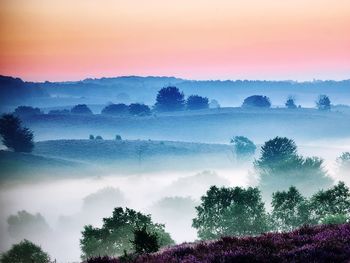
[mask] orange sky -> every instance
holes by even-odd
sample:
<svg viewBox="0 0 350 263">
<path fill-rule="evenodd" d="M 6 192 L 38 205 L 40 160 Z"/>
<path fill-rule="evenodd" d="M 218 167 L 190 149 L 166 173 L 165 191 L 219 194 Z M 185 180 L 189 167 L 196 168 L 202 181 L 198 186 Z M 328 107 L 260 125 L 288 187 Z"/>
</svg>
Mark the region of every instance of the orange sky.
<svg viewBox="0 0 350 263">
<path fill-rule="evenodd" d="M 73 80 L 91 77 L 130 75 L 168 75 L 198 79 L 292 79 L 297 80 L 314 79 L 339 79 L 350 78 L 350 0 L 179 0 L 175 1 L 159 0 L 0 0 L 0 74 L 18 76 L 28 80 Z"/>
</svg>

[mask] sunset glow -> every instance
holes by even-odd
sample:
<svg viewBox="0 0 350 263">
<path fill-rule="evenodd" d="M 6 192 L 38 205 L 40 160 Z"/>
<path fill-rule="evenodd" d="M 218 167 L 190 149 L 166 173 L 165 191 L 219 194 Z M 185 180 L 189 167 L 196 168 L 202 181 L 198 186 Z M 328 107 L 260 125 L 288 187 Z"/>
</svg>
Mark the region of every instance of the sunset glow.
<svg viewBox="0 0 350 263">
<path fill-rule="evenodd" d="M 350 0 L 286 0 L 282 1 L 268 0 L 248 0 L 192 1 L 130 0 L 126 1 L 116 0 L 54 0 L 50 1 L 38 0 L 3 0 L 0 5 L 0 74 L 17 76 L 27 80 L 75 80 L 91 77 L 130 75 L 168 75 L 196 79 L 284 79 L 309 80 L 314 78 L 323 79 L 344 79 L 350 77 Z"/>
</svg>

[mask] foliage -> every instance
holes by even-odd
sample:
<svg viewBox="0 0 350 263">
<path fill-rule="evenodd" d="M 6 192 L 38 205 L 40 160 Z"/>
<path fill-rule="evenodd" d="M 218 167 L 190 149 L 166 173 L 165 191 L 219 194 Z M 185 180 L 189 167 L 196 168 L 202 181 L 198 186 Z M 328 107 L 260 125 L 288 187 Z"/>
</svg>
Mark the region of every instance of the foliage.
<svg viewBox="0 0 350 263">
<path fill-rule="evenodd" d="M 192 110 L 207 109 L 209 108 L 208 98 L 199 96 L 197 95 L 192 95 L 188 97 L 186 101 L 186 107 L 188 110 Z"/>
<path fill-rule="evenodd" d="M 268 230 L 267 217 L 263 203 L 261 199 L 260 192 L 257 188 L 250 188 L 244 189 L 239 187 L 231 188 L 218 188 L 213 185 L 201 199 L 202 202 L 200 206 L 196 207 L 197 213 L 197 217 L 193 221 L 193 227 L 197 229 L 199 238 L 204 239 L 211 239 L 229 235 L 235 235 L 239 236 L 246 235 L 256 235 Z"/>
<path fill-rule="evenodd" d="M 296 109 L 297 107 L 295 103 L 295 99 L 292 97 L 288 97 L 286 101 L 285 106 L 289 109 Z"/>
<path fill-rule="evenodd" d="M 317 102 L 316 100 L 316 105 L 319 110 L 330 110 L 331 106 L 331 103 L 329 97 L 325 95 L 320 95 L 318 98 Z"/>
<path fill-rule="evenodd" d="M 13 245 L 11 249 L 1 255 L 1 263 L 34 263 L 32 262 L 39 263 L 49 263 L 50 259 L 49 255 L 45 252 L 38 246 L 31 242 L 27 240 L 24 240 L 19 243 L 14 245 Z"/>
<path fill-rule="evenodd" d="M 108 105 L 102 109 L 101 114 L 110 115 L 127 115 L 129 112 L 129 107 L 125 104 L 122 103 L 118 104 L 112 104 Z"/>
<path fill-rule="evenodd" d="M 21 120 L 17 117 L 11 114 L 4 114 L 0 119 L 0 134 L 2 138 L 2 143 L 8 148 L 16 152 L 31 152 L 34 147 L 34 142 L 33 140 L 34 136 L 32 132 L 27 128 L 21 126 Z"/>
<path fill-rule="evenodd" d="M 25 117 L 29 116 L 38 115 L 42 114 L 41 110 L 38 108 L 34 108 L 30 106 L 20 106 L 16 108 L 14 112 L 15 115 L 21 117 Z"/>
<path fill-rule="evenodd" d="M 248 157 L 254 155 L 254 154 L 256 150 L 256 145 L 250 140 L 246 137 L 242 136 L 235 136 L 230 141 L 234 148 L 234 151 L 237 157 Z"/>
<path fill-rule="evenodd" d="M 242 105 L 242 107 L 246 107 L 244 108 L 251 107 L 269 108 L 271 108 L 271 103 L 269 98 L 265 96 L 257 95 L 252 95 L 254 96 L 247 97 L 244 101 Z"/>
<path fill-rule="evenodd" d="M 95 138 L 94 135 L 89 135 L 89 139 L 92 140 L 96 139 Z"/>
<path fill-rule="evenodd" d="M 95 140 L 103 140 L 103 137 L 99 135 L 98 134 L 95 138 Z"/>
<path fill-rule="evenodd" d="M 138 116 L 147 116 L 151 114 L 151 110 L 150 110 L 149 106 L 148 106 L 144 104 L 134 103 L 129 105 L 129 112 L 131 115 Z"/>
<path fill-rule="evenodd" d="M 119 135 L 116 135 L 115 138 L 116 141 L 121 141 L 122 139 L 123 138 Z"/>
<path fill-rule="evenodd" d="M 184 96 L 183 92 L 180 92 L 179 89 L 173 86 L 168 86 L 170 87 L 165 87 L 158 91 L 158 93 L 156 99 L 155 109 L 158 111 L 174 111 L 183 110 L 185 106 L 185 103 Z"/>
<path fill-rule="evenodd" d="M 62 109 L 64 110 L 50 110 L 48 113 L 48 114 L 53 115 L 65 115 L 70 113 L 70 111 L 66 109 Z"/>
<path fill-rule="evenodd" d="M 272 211 L 271 216 L 273 225 L 275 230 L 282 231 L 289 231 L 301 226 L 305 224 L 312 224 L 316 223 L 311 219 L 311 212 L 309 203 L 307 199 L 301 195 L 299 191 L 295 187 L 291 186 L 288 191 L 280 191 L 273 193 L 272 202 Z"/>
<path fill-rule="evenodd" d="M 71 113 L 74 114 L 88 115 L 93 114 L 90 108 L 88 108 L 86 104 L 79 104 L 75 106 L 71 109 Z"/>
<path fill-rule="evenodd" d="M 336 161 L 339 169 L 339 171 L 341 174 L 350 173 L 350 152 L 343 152 L 337 159 Z"/>
<path fill-rule="evenodd" d="M 193 263 L 207 263 L 220 262 L 224 263 L 235 262 L 252 262 L 256 263 L 260 262 L 264 263 L 279 262 L 283 263 L 294 262 L 348 262 L 350 255 L 350 224 L 314 226 L 312 227 L 306 226 L 292 232 L 282 233 L 270 233 L 255 237 L 224 237 L 216 241 L 210 242 L 200 242 L 192 244 L 184 244 L 172 247 L 159 253 L 142 255 L 129 261 L 135 263 L 176 263 L 180 262 Z M 126 262 L 119 259 L 110 259 L 102 261 L 97 259 L 89 261 L 89 263 L 119 263 Z"/>
<path fill-rule="evenodd" d="M 138 254 L 151 253 L 159 251 L 160 245 L 158 241 L 158 237 L 157 233 L 148 232 L 145 225 L 143 227 L 135 229 L 134 232 L 134 239 L 132 242 L 134 249 L 134 251 Z"/>
<path fill-rule="evenodd" d="M 128 208 L 124 209 L 119 207 L 114 209 L 113 214 L 111 217 L 103 219 L 103 224 L 101 228 L 96 228 L 90 225 L 85 226 L 82 233 L 83 237 L 80 241 L 82 252 L 82 258 L 85 259 L 96 256 L 118 256 L 122 254 L 124 250 L 128 252 L 133 251 L 133 246 L 132 242 L 134 235 L 134 230 L 138 229 L 145 226 L 149 232 L 158 235 L 158 238 L 160 247 L 166 246 L 174 243 L 169 234 L 165 232 L 164 225 L 153 223 L 150 215 L 145 215 Z"/>
<path fill-rule="evenodd" d="M 336 214 L 334 215 L 328 215 L 323 218 L 322 217 L 321 223 L 324 224 L 342 224 L 348 222 L 349 218 L 347 215 L 343 214 Z"/>
<path fill-rule="evenodd" d="M 209 108 L 213 109 L 217 109 L 220 108 L 220 105 L 218 101 L 214 99 L 212 99 L 209 104 Z"/>
</svg>

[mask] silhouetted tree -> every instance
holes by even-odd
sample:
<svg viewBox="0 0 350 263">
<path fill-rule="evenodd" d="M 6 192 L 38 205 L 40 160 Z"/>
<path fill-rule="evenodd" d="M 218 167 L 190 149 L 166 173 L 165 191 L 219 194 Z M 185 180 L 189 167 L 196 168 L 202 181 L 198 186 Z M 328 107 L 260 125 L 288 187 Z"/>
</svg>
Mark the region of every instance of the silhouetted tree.
<svg viewBox="0 0 350 263">
<path fill-rule="evenodd" d="M 192 95 L 188 97 L 186 103 L 186 108 L 190 110 L 207 109 L 209 108 L 208 98 L 199 96 L 197 95 Z"/>
<path fill-rule="evenodd" d="M 43 114 L 39 108 L 35 108 L 30 106 L 20 106 L 16 108 L 14 112 L 15 115 L 23 118 L 26 117 L 30 116 Z"/>
<path fill-rule="evenodd" d="M 268 108 L 272 107 L 271 106 L 271 103 L 269 98 L 265 96 L 257 95 L 252 95 L 254 96 L 247 97 L 244 101 L 242 105 L 242 107 L 248 108 L 251 107 Z"/>
<path fill-rule="evenodd" d="M 218 188 L 213 185 L 201 199 L 202 202 L 200 206 L 196 207 L 197 213 L 197 217 L 193 221 L 193 227 L 197 229 L 199 238 L 204 239 L 211 239 L 218 238 L 222 236 L 233 235 L 239 236 L 248 235 L 255 235 L 269 230 L 267 216 L 261 197 L 260 192 L 257 188 L 250 188 L 244 189 L 239 187 L 231 188 Z"/>
<path fill-rule="evenodd" d="M 31 242 L 27 240 L 24 240 L 19 243 L 14 245 L 13 245 L 11 249 L 1 255 L 1 263 L 49 263 L 50 259 L 49 255 L 45 252 L 38 246 Z"/>
<path fill-rule="evenodd" d="M 336 161 L 339 169 L 340 174 L 342 175 L 348 173 L 350 173 L 350 152 L 343 152 L 337 159 Z"/>
<path fill-rule="evenodd" d="M 127 115 L 129 112 L 129 107 L 125 104 L 119 103 L 121 104 L 111 104 L 107 106 L 102 109 L 101 114 L 110 115 Z"/>
<path fill-rule="evenodd" d="M 121 141 L 122 139 L 123 138 L 119 135 L 116 135 L 115 138 L 116 141 Z"/>
<path fill-rule="evenodd" d="M 132 242 L 134 249 L 134 251 L 138 254 L 151 253 L 156 252 L 159 250 L 160 246 L 158 241 L 158 237 L 157 233 L 148 232 L 145 225 L 143 227 L 135 229 L 134 232 L 134 239 Z"/>
<path fill-rule="evenodd" d="M 170 245 L 175 243 L 164 229 L 164 225 L 155 223 L 153 223 L 150 215 L 145 215 L 128 208 L 124 209 L 120 207 L 114 209 L 112 217 L 104 218 L 102 228 L 95 228 L 90 225 L 85 226 L 82 233 L 83 237 L 80 241 L 82 252 L 82 259 L 85 259 L 96 256 L 120 256 L 124 251 L 129 252 L 133 251 L 133 245 L 131 241 L 134 239 L 134 231 L 143 227 L 146 227 L 148 233 L 156 234 L 158 237 L 159 247 Z"/>
<path fill-rule="evenodd" d="M 144 104 L 136 103 L 134 103 L 129 105 L 129 112 L 131 115 L 138 116 L 146 116 L 151 114 L 150 107 Z"/>
<path fill-rule="evenodd" d="M 96 139 L 95 138 L 94 135 L 89 135 L 89 139 L 92 140 Z"/>
<path fill-rule="evenodd" d="M 183 92 L 180 92 L 178 88 L 171 86 L 160 89 L 158 92 L 156 99 L 155 109 L 158 111 L 174 111 L 183 110 L 185 106 L 185 103 L 184 96 Z"/>
<path fill-rule="evenodd" d="M 50 110 L 48 113 L 48 114 L 53 115 L 65 115 L 70 113 L 70 111 L 66 109 L 62 109 L 64 110 Z"/>
<path fill-rule="evenodd" d="M 16 152 L 31 152 L 34 147 L 34 142 L 33 140 L 34 136 L 32 132 L 27 128 L 21 126 L 21 120 L 17 117 L 11 114 L 4 114 L 0 119 L 0 134 L 2 138 L 2 143 L 8 148 Z"/>
<path fill-rule="evenodd" d="M 325 95 L 320 95 L 318 98 L 317 102 L 316 100 L 316 105 L 319 110 L 330 110 L 331 108 L 331 103 L 329 97 Z"/>
<path fill-rule="evenodd" d="M 95 137 L 95 140 L 103 140 L 102 136 L 98 135 Z"/>
<path fill-rule="evenodd" d="M 246 137 L 242 136 L 235 136 L 230 141 L 234 148 L 234 152 L 238 158 L 242 158 L 247 157 L 254 155 L 256 148 L 255 144 L 250 140 Z"/>
<path fill-rule="evenodd" d="M 71 113 L 75 114 L 88 115 L 93 114 L 90 108 L 86 107 L 88 106 L 84 104 L 79 104 L 75 106 L 71 109 Z"/>
<path fill-rule="evenodd" d="M 296 109 L 297 107 L 295 103 L 295 99 L 294 98 L 290 96 L 286 101 L 285 106 L 289 109 Z"/>
<path fill-rule="evenodd" d="M 218 101 L 214 99 L 212 99 L 209 104 L 209 108 L 216 109 L 220 108 L 220 105 Z"/>
</svg>

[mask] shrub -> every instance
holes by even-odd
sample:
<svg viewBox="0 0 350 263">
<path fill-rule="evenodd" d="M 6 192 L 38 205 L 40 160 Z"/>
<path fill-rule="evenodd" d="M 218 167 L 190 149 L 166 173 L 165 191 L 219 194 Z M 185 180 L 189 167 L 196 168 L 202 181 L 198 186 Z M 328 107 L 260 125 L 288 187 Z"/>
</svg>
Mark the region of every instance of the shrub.
<svg viewBox="0 0 350 263">
<path fill-rule="evenodd" d="M 129 107 L 125 104 L 119 103 L 121 104 L 111 104 L 102 109 L 101 114 L 110 115 L 127 115 L 129 112 Z"/>
<path fill-rule="evenodd" d="M 330 110 L 331 108 L 331 103 L 329 97 L 325 95 L 320 95 L 318 98 L 317 102 L 316 100 L 316 105 L 319 110 Z"/>
<path fill-rule="evenodd" d="M 160 89 L 158 92 L 156 99 L 155 109 L 158 111 L 174 111 L 183 110 L 185 106 L 185 103 L 184 96 L 183 92 L 180 92 L 178 88 L 171 86 Z"/>
<path fill-rule="evenodd" d="M 247 97 L 244 101 L 242 105 L 242 107 L 248 108 L 251 107 L 268 108 L 272 107 L 271 106 L 270 100 L 268 97 L 259 95 L 252 95 L 254 96 Z"/>
<path fill-rule="evenodd" d="M 21 126 L 21 120 L 17 117 L 11 114 L 4 114 L 0 119 L 0 134 L 2 138 L 2 143 L 8 148 L 16 152 L 31 152 L 34 147 L 34 142 L 33 140 L 34 136 L 32 132 L 27 128 Z"/>
<path fill-rule="evenodd" d="M 197 95 L 192 95 L 190 96 L 189 96 L 186 102 L 186 107 L 188 110 L 192 110 L 207 109 L 209 108 L 208 98 L 199 96 Z"/>
<path fill-rule="evenodd" d="M 90 108 L 86 107 L 88 106 L 84 104 L 80 104 L 75 106 L 71 109 L 71 113 L 74 114 L 89 115 L 93 114 Z"/>
<path fill-rule="evenodd" d="M 129 112 L 131 115 L 138 116 L 146 116 L 151 114 L 150 107 L 144 104 L 134 103 L 129 105 Z"/>
</svg>

